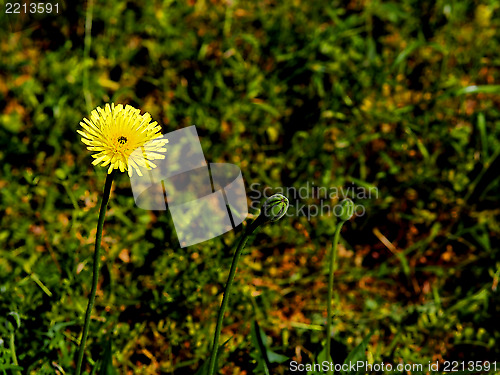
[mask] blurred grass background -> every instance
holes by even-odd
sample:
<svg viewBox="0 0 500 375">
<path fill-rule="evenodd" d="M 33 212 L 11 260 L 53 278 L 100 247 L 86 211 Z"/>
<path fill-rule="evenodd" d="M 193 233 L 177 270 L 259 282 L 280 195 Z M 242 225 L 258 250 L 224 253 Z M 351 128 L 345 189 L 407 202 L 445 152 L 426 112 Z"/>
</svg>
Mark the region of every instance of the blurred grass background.
<svg viewBox="0 0 500 375">
<path fill-rule="evenodd" d="M 108 102 L 127 103 L 148 112 L 162 125 L 164 133 L 195 124 L 208 161 L 238 164 L 248 185 L 264 187 L 375 187 L 379 196 L 356 201 L 366 207 L 366 215 L 347 224 L 342 232 L 335 294 L 333 359 L 340 361 L 373 329 L 367 349 L 369 361 L 429 363 L 438 360 L 500 360 L 499 303 L 499 189 L 500 111 L 499 4 L 495 1 L 441 0 L 365 1 L 150 1 L 116 1 L 71 3 L 60 2 L 60 14 L 6 14 L 3 0 L 0 21 L 0 313 L 0 369 L 10 366 L 8 312 L 15 311 L 21 316 L 21 327 L 14 332 L 19 364 L 27 374 L 71 374 L 90 287 L 93 242 L 105 170 L 91 167 L 91 157 L 75 132 L 81 119 L 97 106 Z M 102 268 L 88 347 L 89 369 L 102 360 L 102 350 L 112 342 L 111 355 L 119 374 L 193 374 L 208 357 L 218 309 L 233 250 L 241 228 L 216 239 L 181 250 L 168 212 L 147 212 L 135 207 L 128 178 L 122 174 L 115 184 L 104 229 Z M 336 224 L 333 217 L 294 215 L 260 231 L 241 260 L 221 337 L 230 340 L 220 356 L 224 374 L 259 374 L 259 356 L 251 338 L 251 322 L 257 320 L 272 351 L 303 363 L 311 363 L 320 349 L 326 315 L 326 256 Z M 271 364 L 272 374 L 288 374 L 288 362 Z M 320 200 L 310 197 L 291 204 L 320 204 Z"/>
</svg>

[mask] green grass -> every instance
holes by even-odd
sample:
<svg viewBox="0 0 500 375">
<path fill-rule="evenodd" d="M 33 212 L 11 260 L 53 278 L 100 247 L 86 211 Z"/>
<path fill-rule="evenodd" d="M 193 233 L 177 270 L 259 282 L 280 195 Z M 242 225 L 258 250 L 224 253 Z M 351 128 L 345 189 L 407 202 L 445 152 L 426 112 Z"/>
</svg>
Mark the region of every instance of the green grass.
<svg viewBox="0 0 500 375">
<path fill-rule="evenodd" d="M 18 312 L 22 324 L 14 333 L 17 358 L 23 374 L 73 373 L 83 316 L 90 290 L 92 256 L 100 197 L 106 170 L 92 168 L 90 156 L 74 130 L 91 109 L 106 102 L 127 103 L 150 113 L 166 133 L 195 123 L 208 161 L 234 163 L 241 168 L 248 190 L 253 183 L 271 187 L 376 187 L 379 195 L 354 201 L 365 206 L 367 214 L 346 224 L 342 232 L 334 294 L 334 360 L 340 363 L 369 336 L 366 355 L 371 362 L 418 363 L 440 360 L 499 360 L 500 334 L 495 328 L 499 310 L 499 151 L 500 146 L 498 4 L 492 1 L 313 2 L 307 1 L 179 2 L 93 1 L 93 8 L 61 4 L 61 15 L 5 15 L 3 5 L 0 17 L 0 334 L 0 375 L 13 373 L 8 312 Z M 169 213 L 144 211 L 135 206 L 127 176 L 120 173 L 114 186 L 103 232 L 103 261 L 87 349 L 87 372 L 111 361 L 119 374 L 194 374 L 209 357 L 216 317 L 235 242 L 242 228 L 210 241 L 181 249 Z M 321 351 L 326 319 L 327 253 L 335 227 L 333 216 L 291 216 L 257 233 L 240 262 L 220 341 L 227 342 L 218 359 L 225 374 L 287 374 L 289 361 L 269 360 L 283 357 L 310 364 Z M 297 204 L 320 204 L 318 198 L 292 199 L 289 213 L 297 212 Z"/>
</svg>

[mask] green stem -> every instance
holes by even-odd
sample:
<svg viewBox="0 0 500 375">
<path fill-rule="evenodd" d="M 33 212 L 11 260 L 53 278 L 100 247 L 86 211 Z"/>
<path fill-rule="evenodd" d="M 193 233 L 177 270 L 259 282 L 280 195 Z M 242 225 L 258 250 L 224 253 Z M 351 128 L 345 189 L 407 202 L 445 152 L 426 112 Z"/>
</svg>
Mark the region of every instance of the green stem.
<svg viewBox="0 0 500 375">
<path fill-rule="evenodd" d="M 107 206 L 109 200 L 111 188 L 115 172 L 114 170 L 111 174 L 107 174 L 99 215 L 97 229 L 93 265 L 93 271 L 92 286 L 85 316 L 85 319 L 82 337 L 79 349 L 76 370 L 76 375 L 80 375 L 84 353 L 90 322 L 90 316 L 94 305 L 98 281 L 100 260 L 100 252 L 102 233 L 105 217 Z"/>
<path fill-rule="evenodd" d="M 334 272 L 336 267 L 337 249 L 341 229 L 345 221 L 340 221 L 337 226 L 334 236 L 332 249 L 330 254 L 329 269 L 328 291 L 327 300 L 327 314 L 326 337 L 326 351 L 327 359 L 330 359 L 331 338 L 332 312 L 332 298 L 333 294 Z"/>
<path fill-rule="evenodd" d="M 218 315 L 216 329 L 214 336 L 212 352 L 209 367 L 209 375 L 213 375 L 215 372 L 216 362 L 220 336 L 225 310 L 227 306 L 231 288 L 234 278 L 237 266 L 241 253 L 244 248 L 249 237 L 253 232 L 263 221 L 263 216 L 260 215 L 257 219 L 254 220 L 243 234 L 238 245 L 233 258 L 221 305 Z"/>
<path fill-rule="evenodd" d="M 9 347 L 10 345 L 11 358 L 14 365 L 17 366 L 19 365 L 18 362 L 15 348 L 15 344 L 14 339 L 15 339 L 14 335 L 14 331 L 10 333 Z M 13 374 L 16 375 L 21 375 L 21 373 L 17 370 L 13 370 Z"/>
</svg>

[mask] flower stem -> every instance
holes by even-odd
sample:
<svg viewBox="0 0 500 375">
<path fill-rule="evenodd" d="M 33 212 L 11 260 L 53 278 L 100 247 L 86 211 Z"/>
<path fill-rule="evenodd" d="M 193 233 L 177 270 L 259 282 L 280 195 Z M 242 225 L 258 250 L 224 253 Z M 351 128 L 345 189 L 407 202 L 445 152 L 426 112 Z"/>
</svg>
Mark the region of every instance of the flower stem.
<svg viewBox="0 0 500 375">
<path fill-rule="evenodd" d="M 96 236 L 95 248 L 93 262 L 93 270 L 92 285 L 85 317 L 83 332 L 79 348 L 76 370 L 76 375 L 80 375 L 84 353 L 90 322 L 90 316 L 94 305 L 99 275 L 100 257 L 100 251 L 103 227 L 112 184 L 115 173 L 113 170 L 112 173 L 107 175 L 105 183 L 104 191 L 99 214 Z"/>
<path fill-rule="evenodd" d="M 10 333 L 9 344 L 11 355 L 12 363 L 16 366 L 20 365 L 18 363 L 15 347 L 15 342 L 14 331 L 13 331 Z M 12 371 L 14 375 L 21 375 L 21 374 L 17 369 Z"/>
<path fill-rule="evenodd" d="M 330 356 L 331 340 L 332 311 L 332 297 L 333 293 L 334 273 L 336 267 L 337 249 L 341 229 L 345 221 L 339 221 L 334 236 L 332 249 L 330 254 L 329 269 L 328 291 L 327 300 L 327 310 L 326 341 L 326 351 L 327 359 L 328 361 Z"/>
<path fill-rule="evenodd" d="M 219 344 L 220 334 L 222 326 L 225 310 L 227 306 L 231 288 L 234 278 L 237 266 L 241 253 L 245 246 L 249 237 L 253 232 L 263 221 L 261 215 L 256 219 L 255 219 L 243 233 L 232 260 L 232 262 L 223 297 L 222 303 L 218 315 L 216 328 L 214 336 L 212 352 L 209 367 L 209 375 L 214 375 L 217 359 L 217 353 Z"/>
</svg>

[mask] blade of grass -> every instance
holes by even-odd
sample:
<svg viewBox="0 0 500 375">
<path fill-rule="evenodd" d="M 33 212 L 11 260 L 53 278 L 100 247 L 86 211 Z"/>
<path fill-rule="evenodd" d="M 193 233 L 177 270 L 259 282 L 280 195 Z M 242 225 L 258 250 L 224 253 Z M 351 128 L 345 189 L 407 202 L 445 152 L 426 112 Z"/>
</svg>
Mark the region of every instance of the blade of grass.
<svg viewBox="0 0 500 375">
<path fill-rule="evenodd" d="M 480 135 L 482 152 L 481 158 L 484 162 L 488 159 L 489 155 L 488 154 L 488 147 L 487 138 L 486 123 L 484 113 L 480 113 L 478 114 L 477 125 Z"/>
</svg>

